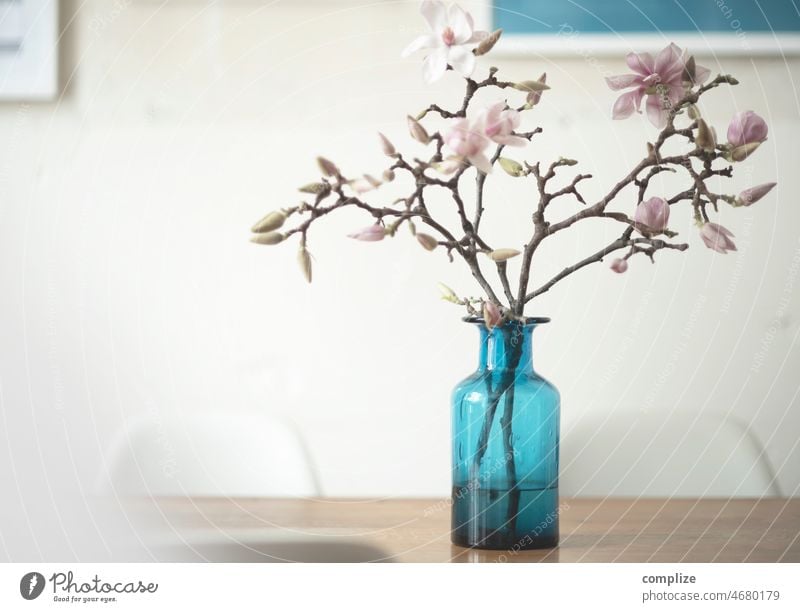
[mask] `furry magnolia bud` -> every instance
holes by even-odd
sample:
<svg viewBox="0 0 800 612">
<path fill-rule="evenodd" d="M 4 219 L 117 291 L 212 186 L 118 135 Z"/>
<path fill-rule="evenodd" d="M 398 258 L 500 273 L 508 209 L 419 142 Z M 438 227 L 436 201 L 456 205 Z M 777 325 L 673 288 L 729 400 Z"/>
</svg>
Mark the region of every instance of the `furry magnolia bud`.
<svg viewBox="0 0 800 612">
<path fill-rule="evenodd" d="M 310 284 L 312 281 L 312 267 L 311 256 L 305 246 L 301 246 L 298 252 L 298 263 L 306 281 Z"/>
<path fill-rule="evenodd" d="M 698 117 L 697 122 L 697 127 L 696 144 L 702 149 L 707 152 L 713 152 L 716 147 L 716 140 L 712 129 L 708 125 L 704 119 Z"/>
<path fill-rule="evenodd" d="M 481 56 L 487 54 L 496 44 L 499 40 L 503 32 L 502 29 L 497 29 L 490 34 L 480 42 L 473 52 L 475 56 Z"/>
<path fill-rule="evenodd" d="M 275 245 L 281 243 L 285 238 L 284 234 L 277 232 L 267 232 L 265 233 L 259 233 L 251 237 L 251 242 L 258 244 L 265 245 Z"/>
<path fill-rule="evenodd" d="M 525 175 L 525 171 L 523 166 L 519 163 L 513 160 L 501 157 L 497 160 L 499 164 L 504 171 L 511 176 L 516 177 L 520 177 Z"/>
<path fill-rule="evenodd" d="M 495 304 L 491 302 L 483 302 L 483 316 L 486 327 L 491 330 L 499 324 L 502 320 L 502 313 L 499 307 Z"/>
<path fill-rule="evenodd" d="M 728 155 L 731 161 L 739 162 L 743 161 L 758 149 L 762 143 L 759 142 L 752 142 L 733 148 Z"/>
<path fill-rule="evenodd" d="M 379 139 L 381 143 L 382 150 L 384 154 L 390 157 L 396 155 L 396 150 L 394 146 L 388 138 L 382 133 L 378 132 Z"/>
<path fill-rule="evenodd" d="M 531 80 L 529 81 L 525 81 L 519 82 L 514 85 L 514 88 L 520 91 L 529 92 L 542 92 L 551 88 L 545 83 L 540 81 L 535 81 Z"/>
<path fill-rule="evenodd" d="M 542 91 L 529 91 L 526 97 L 526 108 L 532 108 L 537 105 L 540 101 L 542 96 Z M 544 73 L 539 77 L 538 82 L 544 84 L 546 83 L 547 75 L 548 74 Z"/>
<path fill-rule="evenodd" d="M 281 228 L 287 217 L 283 211 L 271 211 L 251 228 L 252 233 L 258 233 L 271 232 Z"/>
<path fill-rule="evenodd" d="M 496 262 L 501 262 L 506 261 L 510 259 L 519 255 L 520 251 L 513 249 L 504 248 L 494 250 L 488 253 L 489 258 Z"/>
<path fill-rule="evenodd" d="M 432 251 L 436 249 L 438 245 L 438 241 L 434 237 L 424 233 L 418 232 L 416 234 L 416 238 L 419 243 L 424 249 L 428 251 Z"/>
<path fill-rule="evenodd" d="M 740 193 L 735 200 L 735 206 L 749 206 L 758 201 L 768 194 L 777 184 L 773 182 L 756 186 L 745 190 Z"/>
<path fill-rule="evenodd" d="M 627 271 L 628 267 L 628 263 L 625 259 L 619 258 L 615 258 L 610 265 L 610 269 L 616 273 L 621 274 Z"/>
<path fill-rule="evenodd" d="M 337 166 L 332 162 L 326 158 L 319 156 L 317 159 L 317 163 L 320 170 L 324 176 L 335 176 L 339 174 L 339 170 Z"/>
<path fill-rule="evenodd" d="M 307 184 L 299 188 L 300 192 L 312 194 L 317 195 L 328 194 L 331 190 L 330 184 L 323 182 L 316 182 Z"/>
<path fill-rule="evenodd" d="M 423 144 L 428 144 L 430 141 L 430 136 L 421 124 L 417 120 L 410 116 L 407 116 L 407 119 L 409 131 L 412 137 Z"/>
</svg>

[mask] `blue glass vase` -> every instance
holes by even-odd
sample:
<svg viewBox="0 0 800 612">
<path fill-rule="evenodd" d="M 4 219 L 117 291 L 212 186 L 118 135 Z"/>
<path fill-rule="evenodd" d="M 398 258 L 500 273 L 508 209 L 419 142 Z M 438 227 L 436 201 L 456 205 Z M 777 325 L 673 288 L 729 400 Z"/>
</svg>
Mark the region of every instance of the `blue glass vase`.
<svg viewBox="0 0 800 612">
<path fill-rule="evenodd" d="M 549 322 L 544 318 L 530 318 L 523 321 L 509 321 L 490 330 L 479 317 L 466 320 L 477 326 L 480 334 L 479 369 L 457 385 L 452 396 L 453 476 L 452 499 L 452 542 L 459 546 L 489 549 L 519 550 L 556 547 L 558 541 L 558 486 L 560 399 L 557 389 L 534 371 L 532 357 L 532 332 L 537 325 Z"/>
</svg>

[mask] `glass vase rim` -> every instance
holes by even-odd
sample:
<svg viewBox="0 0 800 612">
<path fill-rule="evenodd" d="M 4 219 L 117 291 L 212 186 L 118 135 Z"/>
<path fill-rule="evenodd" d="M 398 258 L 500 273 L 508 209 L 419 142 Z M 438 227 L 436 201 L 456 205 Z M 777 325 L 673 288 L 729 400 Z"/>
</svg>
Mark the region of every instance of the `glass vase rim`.
<svg viewBox="0 0 800 612">
<path fill-rule="evenodd" d="M 545 324 L 551 322 L 551 318 L 542 316 L 535 316 L 531 317 L 525 317 L 521 319 L 511 319 L 503 322 L 500 326 L 501 327 L 516 323 L 524 325 L 525 327 Z M 472 324 L 481 325 L 486 327 L 484 317 L 474 316 L 469 316 L 463 317 L 462 321 Z"/>
</svg>

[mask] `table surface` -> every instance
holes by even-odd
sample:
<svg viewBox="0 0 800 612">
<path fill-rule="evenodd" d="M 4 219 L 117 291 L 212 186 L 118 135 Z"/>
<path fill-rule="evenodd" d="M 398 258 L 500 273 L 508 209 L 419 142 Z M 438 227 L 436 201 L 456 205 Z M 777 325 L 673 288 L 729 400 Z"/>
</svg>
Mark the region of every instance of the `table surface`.
<svg viewBox="0 0 800 612">
<path fill-rule="evenodd" d="M 282 499 L 220 498 L 160 498 L 156 502 L 160 513 L 169 520 L 171 526 L 185 531 L 223 533 L 234 539 L 240 534 L 307 536 L 327 541 L 354 544 L 370 551 L 369 560 L 411 562 L 800 562 L 800 499 L 702 499 L 562 499 L 560 507 L 561 542 L 558 548 L 538 551 L 486 551 L 461 548 L 450 543 L 450 501 L 433 499 Z"/>
</svg>

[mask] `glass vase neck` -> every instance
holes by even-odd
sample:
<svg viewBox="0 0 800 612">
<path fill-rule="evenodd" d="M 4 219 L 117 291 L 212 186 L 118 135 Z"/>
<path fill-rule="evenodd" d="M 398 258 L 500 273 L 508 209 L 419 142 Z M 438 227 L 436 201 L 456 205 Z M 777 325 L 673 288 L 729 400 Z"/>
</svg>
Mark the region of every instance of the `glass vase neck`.
<svg viewBox="0 0 800 612">
<path fill-rule="evenodd" d="M 478 365 L 479 371 L 506 370 L 513 370 L 519 373 L 533 373 L 533 362 L 532 335 L 534 328 L 550 319 L 536 318 L 523 321 L 509 321 L 489 329 L 482 319 L 471 320 L 479 329 L 480 338 L 479 361 Z"/>
</svg>

